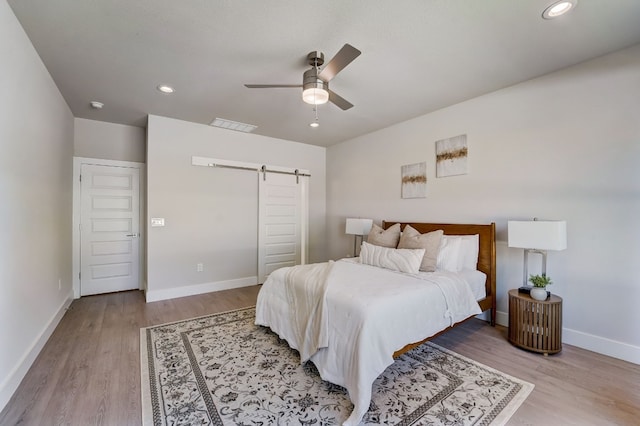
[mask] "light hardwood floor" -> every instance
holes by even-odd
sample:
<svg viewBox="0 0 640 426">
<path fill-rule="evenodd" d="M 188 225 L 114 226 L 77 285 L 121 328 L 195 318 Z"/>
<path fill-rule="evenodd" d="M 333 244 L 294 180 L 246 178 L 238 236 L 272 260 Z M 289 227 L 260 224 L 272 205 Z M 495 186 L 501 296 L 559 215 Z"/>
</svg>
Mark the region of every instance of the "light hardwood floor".
<svg viewBox="0 0 640 426">
<path fill-rule="evenodd" d="M 259 286 L 249 287 L 146 304 L 142 293 L 137 291 L 87 297 L 75 300 L 5 409 L 0 414 L 0 425 L 140 425 L 141 419 L 139 349 L 139 328 L 254 305 Z M 491 327 L 480 320 L 472 320 L 437 338 L 435 342 L 469 358 L 535 384 L 535 389 L 510 420 L 508 425 L 640 425 L 640 366 L 566 345 L 561 353 L 547 357 L 517 349 L 507 342 L 507 330 L 503 327 Z"/>
</svg>

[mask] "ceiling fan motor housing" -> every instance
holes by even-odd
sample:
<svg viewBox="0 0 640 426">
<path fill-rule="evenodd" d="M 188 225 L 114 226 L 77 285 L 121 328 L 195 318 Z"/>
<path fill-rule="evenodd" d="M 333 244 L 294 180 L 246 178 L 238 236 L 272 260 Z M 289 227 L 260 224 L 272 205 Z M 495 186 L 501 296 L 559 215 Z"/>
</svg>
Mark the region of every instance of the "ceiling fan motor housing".
<svg viewBox="0 0 640 426">
<path fill-rule="evenodd" d="M 318 78 L 319 71 L 318 67 L 324 64 L 324 53 L 319 51 L 311 51 L 307 56 L 308 62 L 312 67 L 312 68 L 303 73 L 303 91 L 309 89 L 322 89 L 328 92 L 328 83 Z"/>
<path fill-rule="evenodd" d="M 328 91 L 328 83 L 318 78 L 318 68 L 312 68 L 303 73 L 303 90 L 311 88 L 323 89 Z"/>
</svg>

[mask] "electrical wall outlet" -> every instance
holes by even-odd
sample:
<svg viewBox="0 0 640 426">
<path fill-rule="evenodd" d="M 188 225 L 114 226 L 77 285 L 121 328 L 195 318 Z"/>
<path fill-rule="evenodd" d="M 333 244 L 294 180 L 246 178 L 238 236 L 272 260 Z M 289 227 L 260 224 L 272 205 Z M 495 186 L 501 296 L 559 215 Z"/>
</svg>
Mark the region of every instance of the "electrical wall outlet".
<svg viewBox="0 0 640 426">
<path fill-rule="evenodd" d="M 196 266 L 196 271 L 199 272 L 203 272 L 203 263 L 198 263 Z"/>
</svg>

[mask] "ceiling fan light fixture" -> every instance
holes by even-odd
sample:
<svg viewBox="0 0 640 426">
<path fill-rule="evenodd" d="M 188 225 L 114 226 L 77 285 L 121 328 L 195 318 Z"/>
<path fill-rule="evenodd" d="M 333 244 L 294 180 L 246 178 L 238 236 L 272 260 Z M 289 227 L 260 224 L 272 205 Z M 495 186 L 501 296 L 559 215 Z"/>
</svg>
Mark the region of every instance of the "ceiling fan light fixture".
<svg viewBox="0 0 640 426">
<path fill-rule="evenodd" d="M 321 87 L 312 87 L 304 89 L 302 95 L 303 101 L 309 104 L 314 105 L 324 104 L 328 102 L 329 98 L 329 94 L 328 91 Z"/>
<path fill-rule="evenodd" d="M 303 90 L 302 97 L 304 102 L 313 105 L 317 105 L 327 103 L 329 99 L 328 83 L 318 78 L 318 69 L 315 67 L 306 71 L 303 75 Z"/>
</svg>

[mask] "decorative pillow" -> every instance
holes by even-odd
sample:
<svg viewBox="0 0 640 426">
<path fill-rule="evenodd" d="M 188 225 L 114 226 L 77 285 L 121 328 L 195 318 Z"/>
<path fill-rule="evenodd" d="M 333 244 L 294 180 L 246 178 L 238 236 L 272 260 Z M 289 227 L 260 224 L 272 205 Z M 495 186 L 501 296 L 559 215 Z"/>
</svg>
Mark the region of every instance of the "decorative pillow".
<svg viewBox="0 0 640 426">
<path fill-rule="evenodd" d="M 472 235 L 443 235 L 437 262 L 437 269 L 454 272 L 458 272 L 464 269 L 476 270 L 477 266 L 479 250 L 479 234 Z"/>
<path fill-rule="evenodd" d="M 440 248 L 437 256 L 436 269 L 453 272 L 460 272 L 460 257 L 462 241 L 460 238 L 447 238 L 446 235 L 442 237 Z"/>
<path fill-rule="evenodd" d="M 373 224 L 367 238 L 367 242 L 374 245 L 391 248 L 395 248 L 397 247 L 400 236 L 401 229 L 400 224 L 397 223 L 385 230 L 375 224 Z"/>
<path fill-rule="evenodd" d="M 479 237 L 478 233 L 473 235 L 466 235 L 458 236 L 461 240 L 461 244 L 460 269 L 477 270 L 478 257 L 479 253 Z"/>
<path fill-rule="evenodd" d="M 420 270 L 427 272 L 432 272 L 436 270 L 437 259 L 442 237 L 444 232 L 442 230 L 438 230 L 422 234 L 418 231 L 409 225 L 406 225 L 401 235 L 400 240 L 398 245 L 398 249 L 425 249 L 425 253 L 421 263 Z"/>
<path fill-rule="evenodd" d="M 417 274 L 419 270 L 425 251 L 424 249 L 396 249 L 379 246 L 363 242 L 360 254 L 360 263 L 407 273 Z"/>
</svg>

